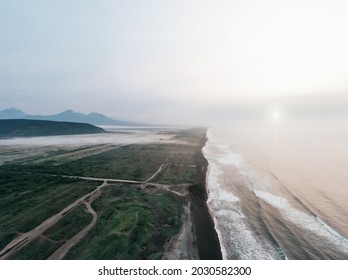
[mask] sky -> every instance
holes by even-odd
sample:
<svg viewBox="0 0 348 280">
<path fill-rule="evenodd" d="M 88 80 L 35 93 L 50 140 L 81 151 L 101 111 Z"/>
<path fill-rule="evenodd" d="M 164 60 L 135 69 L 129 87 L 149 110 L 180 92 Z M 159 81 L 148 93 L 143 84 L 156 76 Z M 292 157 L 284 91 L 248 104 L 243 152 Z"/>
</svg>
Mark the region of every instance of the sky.
<svg viewBox="0 0 348 280">
<path fill-rule="evenodd" d="M 82 0 L 26 1 L 0 1 L 0 110 L 14 107 L 33 114 L 53 114 L 69 109 L 85 113 L 98 112 L 117 118 L 136 121 L 179 124 L 201 124 L 237 119 L 255 119 L 270 116 L 307 117 L 324 118 L 348 114 L 348 19 L 347 14 L 348 2 L 341 0 L 294 0 L 290 1 L 274 0 L 167 0 L 104 0 L 100 1 Z"/>
</svg>

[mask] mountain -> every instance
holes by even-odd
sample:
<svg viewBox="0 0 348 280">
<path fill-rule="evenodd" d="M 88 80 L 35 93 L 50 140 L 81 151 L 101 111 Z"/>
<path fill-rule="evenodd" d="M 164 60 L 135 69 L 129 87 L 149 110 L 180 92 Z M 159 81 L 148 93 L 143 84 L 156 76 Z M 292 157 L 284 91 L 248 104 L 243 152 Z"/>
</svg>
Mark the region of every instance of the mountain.
<svg viewBox="0 0 348 280">
<path fill-rule="evenodd" d="M 29 115 L 27 114 L 22 111 L 18 109 L 12 108 L 8 109 L 7 109 L 0 111 L 0 119 L 22 119 L 27 118 L 25 117 Z"/>
<path fill-rule="evenodd" d="M 40 120 L 16 119 L 7 119 L 5 120 L 0 120 L 0 138 L 21 137 L 49 136 L 58 135 L 64 135 L 87 134 L 104 133 L 105 131 L 103 129 L 90 124 L 83 123 L 63 122 L 50 121 Z"/>
<path fill-rule="evenodd" d="M 52 115 L 31 115 L 24 112 L 18 109 L 13 108 L 0 111 L 0 119 L 31 119 L 40 120 L 61 121 L 72 122 L 87 123 L 95 125 L 107 125 L 130 126 L 137 126 L 142 125 L 136 123 L 112 119 L 104 115 L 98 113 L 82 114 L 84 113 L 75 112 L 71 110 L 67 110 L 61 113 Z"/>
</svg>

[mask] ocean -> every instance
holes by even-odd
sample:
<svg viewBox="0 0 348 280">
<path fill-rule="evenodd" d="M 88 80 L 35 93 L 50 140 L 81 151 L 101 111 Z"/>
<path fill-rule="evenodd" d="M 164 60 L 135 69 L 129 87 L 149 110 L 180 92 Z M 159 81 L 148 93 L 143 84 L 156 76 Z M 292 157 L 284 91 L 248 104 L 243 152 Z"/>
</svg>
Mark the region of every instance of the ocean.
<svg viewBox="0 0 348 280">
<path fill-rule="evenodd" d="M 207 129 L 208 141 L 202 150 L 209 163 L 207 174 L 208 207 L 214 221 L 224 259 L 348 259 L 348 124 L 336 122 L 288 123 L 245 123 L 240 122 Z"/>
</svg>

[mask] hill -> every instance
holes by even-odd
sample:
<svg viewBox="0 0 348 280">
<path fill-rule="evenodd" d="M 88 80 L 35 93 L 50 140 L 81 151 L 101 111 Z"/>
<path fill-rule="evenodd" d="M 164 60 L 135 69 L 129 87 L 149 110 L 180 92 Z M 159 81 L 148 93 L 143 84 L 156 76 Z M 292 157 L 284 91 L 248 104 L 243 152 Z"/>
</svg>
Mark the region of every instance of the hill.
<svg viewBox="0 0 348 280">
<path fill-rule="evenodd" d="M 57 121 L 74 122 L 83 123 L 87 123 L 95 125 L 106 125 L 129 126 L 138 126 L 142 124 L 125 121 L 117 120 L 110 118 L 102 114 L 96 113 L 82 114 L 84 113 L 75 112 L 71 110 L 67 110 L 63 112 L 58 114 L 48 115 L 34 115 L 28 114 L 18 109 L 12 108 L 0 111 L 0 119 L 27 119 L 42 120 Z"/>
<path fill-rule="evenodd" d="M 90 124 L 82 123 L 62 122 L 39 120 L 13 119 L 7 119 L 5 120 L 0 120 L 0 138 L 23 137 L 47 136 L 62 135 L 89 134 L 102 133 L 106 132 L 103 129 Z"/>
<path fill-rule="evenodd" d="M 7 109 L 0 111 L 0 119 L 24 119 L 29 115 L 18 109 L 14 108 L 9 108 L 11 109 Z"/>
</svg>

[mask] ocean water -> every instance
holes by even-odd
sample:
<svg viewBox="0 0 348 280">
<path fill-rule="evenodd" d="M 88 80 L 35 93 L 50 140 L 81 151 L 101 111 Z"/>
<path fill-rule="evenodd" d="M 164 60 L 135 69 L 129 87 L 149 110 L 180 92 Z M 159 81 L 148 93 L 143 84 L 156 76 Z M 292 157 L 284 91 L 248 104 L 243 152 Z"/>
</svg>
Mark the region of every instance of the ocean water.
<svg viewBox="0 0 348 280">
<path fill-rule="evenodd" d="M 209 163 L 207 176 L 208 204 L 219 237 L 223 259 L 348 259 L 348 124 L 335 122 L 327 123 L 279 123 L 233 123 L 224 126 L 209 128 L 207 132 L 208 141 L 202 150 Z"/>
</svg>

